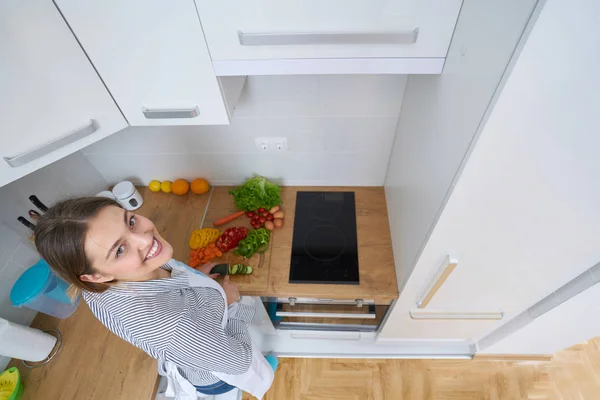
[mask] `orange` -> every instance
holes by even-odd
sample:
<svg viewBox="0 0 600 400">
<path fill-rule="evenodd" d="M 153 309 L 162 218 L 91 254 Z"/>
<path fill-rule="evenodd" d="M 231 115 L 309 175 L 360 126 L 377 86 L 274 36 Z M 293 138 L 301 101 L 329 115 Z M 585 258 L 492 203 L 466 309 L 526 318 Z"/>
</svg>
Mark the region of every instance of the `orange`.
<svg viewBox="0 0 600 400">
<path fill-rule="evenodd" d="M 176 179 L 171 185 L 171 192 L 174 194 L 182 196 L 186 194 L 189 190 L 190 189 L 190 185 L 187 180 L 181 179 Z"/>
<path fill-rule="evenodd" d="M 207 180 L 201 178 L 199 179 L 195 179 L 191 184 L 191 191 L 196 194 L 203 194 L 208 192 L 210 188 L 210 186 Z"/>
</svg>

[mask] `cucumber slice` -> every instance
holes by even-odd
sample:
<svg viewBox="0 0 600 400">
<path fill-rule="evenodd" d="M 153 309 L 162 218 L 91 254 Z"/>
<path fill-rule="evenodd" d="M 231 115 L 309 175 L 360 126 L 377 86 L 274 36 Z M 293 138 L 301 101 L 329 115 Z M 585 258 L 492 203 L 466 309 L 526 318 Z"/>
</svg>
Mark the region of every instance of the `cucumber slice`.
<svg viewBox="0 0 600 400">
<path fill-rule="evenodd" d="M 247 266 L 246 275 L 252 274 L 253 270 L 254 269 L 250 266 Z"/>
<path fill-rule="evenodd" d="M 234 274 L 238 273 L 238 264 L 234 264 L 229 266 L 229 271 L 231 275 L 236 275 Z"/>
<path fill-rule="evenodd" d="M 242 275 L 246 274 L 246 271 L 247 267 L 245 265 L 241 264 L 239 266 L 240 271 L 239 269 L 239 274 Z"/>
</svg>

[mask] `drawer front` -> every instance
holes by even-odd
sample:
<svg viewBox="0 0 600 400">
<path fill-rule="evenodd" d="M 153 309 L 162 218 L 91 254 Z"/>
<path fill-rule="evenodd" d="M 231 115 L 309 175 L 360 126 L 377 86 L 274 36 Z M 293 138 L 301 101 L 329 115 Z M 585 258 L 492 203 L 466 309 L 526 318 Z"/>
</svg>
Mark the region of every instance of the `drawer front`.
<svg viewBox="0 0 600 400">
<path fill-rule="evenodd" d="M 282 2 L 271 0 L 228 0 L 217 2 L 206 0 L 196 0 L 210 52 L 213 60 L 246 60 L 324 58 L 432 57 L 445 57 L 463 0 L 298 0 Z"/>
<path fill-rule="evenodd" d="M 203 35 L 202 29 L 193 0 L 160 1 L 156 0 L 93 0 L 89 1 L 57 0 L 57 4 L 103 80 L 131 125 L 187 125 L 228 124 L 229 118 Z"/>
</svg>

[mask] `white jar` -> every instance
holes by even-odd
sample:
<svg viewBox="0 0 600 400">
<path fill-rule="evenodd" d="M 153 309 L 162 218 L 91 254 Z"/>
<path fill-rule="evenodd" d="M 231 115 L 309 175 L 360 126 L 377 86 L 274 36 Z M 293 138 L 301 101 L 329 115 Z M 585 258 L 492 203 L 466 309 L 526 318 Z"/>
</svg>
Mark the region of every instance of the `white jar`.
<svg viewBox="0 0 600 400">
<path fill-rule="evenodd" d="M 127 210 L 135 210 L 139 208 L 143 203 L 143 199 L 141 195 L 132 183 L 128 181 L 123 181 L 114 186 L 112 192 L 119 203 Z"/>
<path fill-rule="evenodd" d="M 110 191 L 106 190 L 104 191 L 102 191 L 96 194 L 95 197 L 104 197 L 109 198 L 113 200 L 116 200 L 116 198 L 114 194 Z"/>
</svg>

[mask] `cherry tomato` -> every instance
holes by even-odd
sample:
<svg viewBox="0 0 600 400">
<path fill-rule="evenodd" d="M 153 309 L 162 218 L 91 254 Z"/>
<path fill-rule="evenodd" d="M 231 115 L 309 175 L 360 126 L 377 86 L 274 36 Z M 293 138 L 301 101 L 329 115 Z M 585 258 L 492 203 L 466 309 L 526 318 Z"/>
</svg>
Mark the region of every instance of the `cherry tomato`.
<svg viewBox="0 0 600 400">
<path fill-rule="evenodd" d="M 273 221 L 274 219 L 274 218 L 272 214 L 270 214 L 266 217 L 268 221 Z"/>
<path fill-rule="evenodd" d="M 270 215 L 271 214 L 267 211 L 265 211 L 261 213 L 261 216 L 266 218 L 269 214 Z"/>
<path fill-rule="evenodd" d="M 253 216 L 256 215 L 252 212 L 246 212 L 246 216 L 249 218 L 255 217 Z"/>
<path fill-rule="evenodd" d="M 264 213 L 262 212 L 267 211 L 263 208 L 259 208 L 257 211 L 260 213 Z"/>
<path fill-rule="evenodd" d="M 259 222 L 260 220 L 261 225 L 262 224 L 267 221 L 266 217 L 260 217 Z"/>
</svg>

